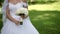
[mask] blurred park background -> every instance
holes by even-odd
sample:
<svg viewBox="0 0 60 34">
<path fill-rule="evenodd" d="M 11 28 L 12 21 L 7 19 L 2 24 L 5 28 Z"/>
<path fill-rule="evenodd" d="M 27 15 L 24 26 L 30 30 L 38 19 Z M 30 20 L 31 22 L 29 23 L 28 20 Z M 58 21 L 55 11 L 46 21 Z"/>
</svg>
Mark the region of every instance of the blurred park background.
<svg viewBox="0 0 60 34">
<path fill-rule="evenodd" d="M 30 19 L 32 23 L 36 28 L 39 32 L 41 34 L 60 34 L 60 0 L 28 0 L 28 2 L 29 6 L 28 4 L 29 15 L 31 19 Z M 2 27 L 2 15 L 1 8 L 4 0 L 0 0 L 0 31 Z"/>
</svg>

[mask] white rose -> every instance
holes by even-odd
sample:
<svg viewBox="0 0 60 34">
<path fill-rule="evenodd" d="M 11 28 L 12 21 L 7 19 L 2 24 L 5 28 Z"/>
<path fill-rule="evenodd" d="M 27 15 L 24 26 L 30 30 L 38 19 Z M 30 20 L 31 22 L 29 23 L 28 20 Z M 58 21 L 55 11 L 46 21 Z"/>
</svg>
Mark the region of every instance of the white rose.
<svg viewBox="0 0 60 34">
<path fill-rule="evenodd" d="M 21 13 L 25 14 L 26 17 L 28 14 L 28 9 L 26 8 L 18 8 L 15 13 L 17 15 L 21 14 Z M 24 19 L 20 18 L 20 22 L 23 22 L 23 20 Z"/>
<path fill-rule="evenodd" d="M 18 8 L 15 13 L 17 15 L 19 15 L 21 13 L 25 14 L 26 17 L 28 15 L 28 11 L 27 8 Z"/>
</svg>

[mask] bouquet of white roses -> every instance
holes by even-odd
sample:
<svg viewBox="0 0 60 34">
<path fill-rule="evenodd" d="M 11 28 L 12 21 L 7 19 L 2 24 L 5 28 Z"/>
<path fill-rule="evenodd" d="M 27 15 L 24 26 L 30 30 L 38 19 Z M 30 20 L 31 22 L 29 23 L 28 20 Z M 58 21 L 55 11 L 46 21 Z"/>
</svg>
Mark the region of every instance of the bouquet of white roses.
<svg viewBox="0 0 60 34">
<path fill-rule="evenodd" d="M 26 17 L 28 14 L 28 9 L 26 8 L 18 8 L 15 13 L 17 15 Z M 20 24 L 23 24 L 23 18 L 21 16 L 20 20 Z"/>
</svg>

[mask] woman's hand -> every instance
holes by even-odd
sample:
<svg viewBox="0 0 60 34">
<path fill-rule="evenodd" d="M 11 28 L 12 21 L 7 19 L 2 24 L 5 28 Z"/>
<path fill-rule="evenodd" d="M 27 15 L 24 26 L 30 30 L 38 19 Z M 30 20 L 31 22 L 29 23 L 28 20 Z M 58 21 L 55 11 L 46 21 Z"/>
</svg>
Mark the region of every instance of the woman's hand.
<svg viewBox="0 0 60 34">
<path fill-rule="evenodd" d="M 19 21 L 15 21 L 16 26 L 17 25 L 20 25 L 20 22 Z"/>
</svg>

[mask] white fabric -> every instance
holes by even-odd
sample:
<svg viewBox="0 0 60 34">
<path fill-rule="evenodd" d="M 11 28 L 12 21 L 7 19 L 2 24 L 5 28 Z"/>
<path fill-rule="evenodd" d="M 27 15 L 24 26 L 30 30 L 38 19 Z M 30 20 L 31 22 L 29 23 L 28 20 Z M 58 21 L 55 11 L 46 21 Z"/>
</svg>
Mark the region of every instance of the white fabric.
<svg viewBox="0 0 60 34">
<path fill-rule="evenodd" d="M 13 22 L 6 18 L 5 24 L 4 25 L 1 31 L 1 34 L 39 34 L 39 33 L 32 24 L 29 17 L 27 17 L 27 18 L 23 20 L 23 25 L 20 25 L 18 26 Z M 17 20 L 19 21 L 20 20 L 20 16 L 16 16 L 15 13 L 15 11 L 19 8 L 23 7 L 22 1 L 21 3 L 17 3 L 16 5 L 9 3 L 9 7 L 11 16 Z"/>
<path fill-rule="evenodd" d="M 3 20 L 3 26 L 5 24 L 6 18 L 6 8 L 8 4 L 8 0 L 4 0 L 4 2 L 2 8 L 3 17 L 2 22 Z"/>
</svg>

